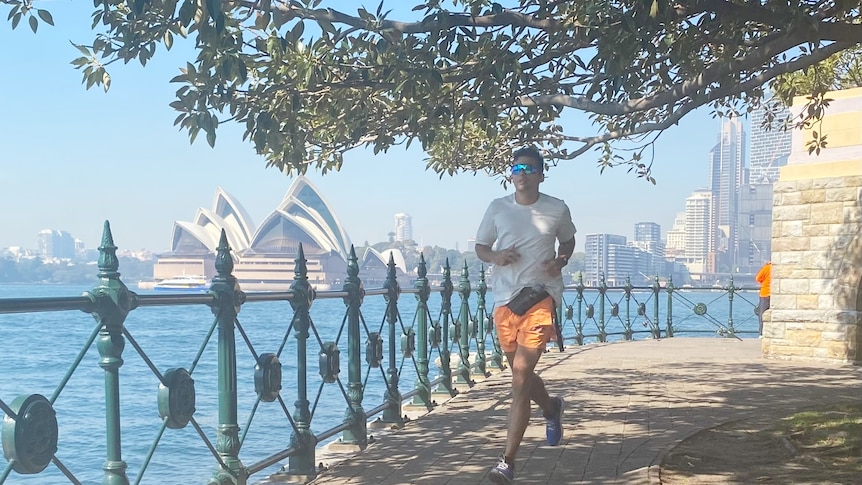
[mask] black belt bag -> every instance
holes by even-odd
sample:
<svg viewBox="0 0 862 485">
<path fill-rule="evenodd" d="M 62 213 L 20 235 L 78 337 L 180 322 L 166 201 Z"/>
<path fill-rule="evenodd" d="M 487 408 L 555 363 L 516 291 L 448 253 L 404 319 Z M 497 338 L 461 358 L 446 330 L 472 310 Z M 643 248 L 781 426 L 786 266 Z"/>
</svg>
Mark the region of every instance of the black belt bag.
<svg viewBox="0 0 862 485">
<path fill-rule="evenodd" d="M 528 287 L 522 289 L 507 305 L 512 312 L 517 315 L 523 315 L 529 311 L 535 305 L 549 296 L 549 293 L 542 287 Z"/>
</svg>

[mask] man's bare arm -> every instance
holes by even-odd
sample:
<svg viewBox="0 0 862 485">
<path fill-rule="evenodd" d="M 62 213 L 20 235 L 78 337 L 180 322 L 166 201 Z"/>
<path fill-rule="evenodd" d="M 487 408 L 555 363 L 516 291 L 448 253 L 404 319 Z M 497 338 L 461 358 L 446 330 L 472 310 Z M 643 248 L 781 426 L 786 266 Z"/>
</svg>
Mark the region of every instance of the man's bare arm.
<svg viewBox="0 0 862 485">
<path fill-rule="evenodd" d="M 567 263 L 569 259 L 572 255 L 575 247 L 576 241 L 574 236 L 570 241 L 561 242 L 558 247 L 557 258 L 564 259 Z"/>
<path fill-rule="evenodd" d="M 485 262 L 501 266 L 507 265 L 516 261 L 520 258 L 520 254 L 512 247 L 507 249 L 495 251 L 489 245 L 475 244 L 475 250 L 478 258 Z"/>
</svg>

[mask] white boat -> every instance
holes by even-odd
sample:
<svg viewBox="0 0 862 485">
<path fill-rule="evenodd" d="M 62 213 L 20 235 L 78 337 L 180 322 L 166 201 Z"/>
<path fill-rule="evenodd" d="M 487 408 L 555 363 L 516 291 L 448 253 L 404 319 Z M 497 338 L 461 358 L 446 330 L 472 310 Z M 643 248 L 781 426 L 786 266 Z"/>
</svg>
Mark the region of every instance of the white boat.
<svg viewBox="0 0 862 485">
<path fill-rule="evenodd" d="M 181 291 L 201 292 L 209 290 L 209 282 L 204 275 L 181 275 L 159 281 L 153 285 L 153 289 L 159 291 Z"/>
</svg>

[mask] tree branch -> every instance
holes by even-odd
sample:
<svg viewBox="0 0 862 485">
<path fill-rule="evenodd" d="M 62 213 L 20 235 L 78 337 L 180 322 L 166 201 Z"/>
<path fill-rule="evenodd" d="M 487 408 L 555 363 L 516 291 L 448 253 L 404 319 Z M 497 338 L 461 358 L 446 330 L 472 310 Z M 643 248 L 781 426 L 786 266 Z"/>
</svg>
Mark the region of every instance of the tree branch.
<svg viewBox="0 0 862 485">
<path fill-rule="evenodd" d="M 793 72 L 812 65 L 825 59 L 834 54 L 852 46 L 852 43 L 833 43 L 810 54 L 766 70 L 746 81 L 735 86 L 711 91 L 708 96 L 699 102 L 689 101 L 671 113 L 663 120 L 659 122 L 638 124 L 636 128 L 629 130 L 616 130 L 592 137 L 587 137 L 575 141 L 581 141 L 584 145 L 568 155 L 563 159 L 572 159 L 583 154 L 595 145 L 613 140 L 626 138 L 651 132 L 664 130 L 676 124 L 680 119 L 691 111 L 710 102 L 752 89 L 762 85 L 779 75 Z"/>
</svg>

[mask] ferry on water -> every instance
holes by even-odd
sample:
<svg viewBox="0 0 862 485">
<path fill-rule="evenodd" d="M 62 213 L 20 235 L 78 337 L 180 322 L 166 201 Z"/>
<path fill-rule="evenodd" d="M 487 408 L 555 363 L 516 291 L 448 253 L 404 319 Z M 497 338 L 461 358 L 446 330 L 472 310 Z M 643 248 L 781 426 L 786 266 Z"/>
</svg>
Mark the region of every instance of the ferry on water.
<svg viewBox="0 0 862 485">
<path fill-rule="evenodd" d="M 182 275 L 159 281 L 153 285 L 153 289 L 159 291 L 175 291 L 201 292 L 209 290 L 209 282 L 204 275 Z"/>
</svg>

